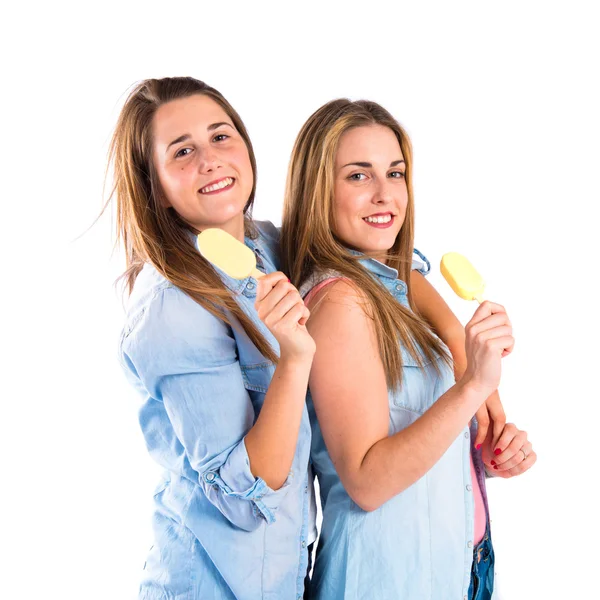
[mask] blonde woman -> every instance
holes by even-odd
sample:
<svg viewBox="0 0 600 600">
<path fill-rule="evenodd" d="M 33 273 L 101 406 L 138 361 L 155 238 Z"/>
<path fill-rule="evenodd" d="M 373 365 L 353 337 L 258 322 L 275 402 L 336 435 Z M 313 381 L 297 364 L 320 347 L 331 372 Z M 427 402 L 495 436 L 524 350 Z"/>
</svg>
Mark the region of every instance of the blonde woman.
<svg viewBox="0 0 600 600">
<path fill-rule="evenodd" d="M 141 397 L 139 420 L 149 453 L 165 470 L 154 496 L 154 543 L 146 562 L 139 598 L 157 600 L 172 598 L 224 600 L 303 597 L 308 566 L 308 544 L 316 535 L 308 463 L 311 432 L 304 400 L 315 346 L 304 324 L 309 314 L 296 290 L 278 269 L 277 232 L 270 223 L 254 223 L 250 218 L 256 183 L 256 167 L 251 143 L 240 116 L 220 93 L 199 80 L 183 77 L 145 80 L 133 89 L 121 112 L 111 145 L 119 232 L 128 259 L 125 280 L 131 293 L 119 351 L 124 372 Z M 255 251 L 258 267 L 267 274 L 259 280 L 236 280 L 215 269 L 196 251 L 195 234 L 207 227 L 220 227 Z"/>
<path fill-rule="evenodd" d="M 457 598 L 488 599 L 492 595 L 494 554 L 491 541 L 482 454 L 485 450 L 491 472 L 507 478 L 525 472 L 537 458 L 525 433 L 508 423 L 496 442 L 489 432 L 481 448 L 474 446 L 475 425 L 470 420 L 500 384 L 500 359 L 510 353 L 514 344 L 510 322 L 503 306 L 484 301 L 466 327 L 466 352 L 457 351 L 457 383 L 449 350 L 432 331 L 436 310 L 415 311 L 411 262 L 413 248 L 414 208 L 411 179 L 412 157 L 408 137 L 393 117 L 375 102 L 332 101 L 315 112 L 299 132 L 290 163 L 282 235 L 284 269 L 298 286 L 312 315 L 306 325 L 317 346 L 310 377 L 308 403 L 313 433 L 311 457 L 321 488 L 323 524 L 311 587 L 313 596 L 323 600 L 353 598 L 453 600 Z"/>
</svg>

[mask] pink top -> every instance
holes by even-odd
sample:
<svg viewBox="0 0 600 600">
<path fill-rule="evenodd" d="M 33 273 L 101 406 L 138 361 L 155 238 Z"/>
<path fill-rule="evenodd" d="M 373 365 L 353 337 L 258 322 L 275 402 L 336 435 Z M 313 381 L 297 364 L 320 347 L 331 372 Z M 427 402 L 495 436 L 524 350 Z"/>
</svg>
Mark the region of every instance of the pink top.
<svg viewBox="0 0 600 600">
<path fill-rule="evenodd" d="M 472 481 L 472 487 L 474 495 L 474 542 L 476 546 L 484 537 L 486 528 L 486 515 L 485 506 L 483 498 L 476 474 L 473 461 L 472 454 L 470 454 L 470 469 Z M 342 279 L 342 277 L 331 277 L 321 282 L 312 288 L 304 298 L 305 305 L 308 305 L 313 298 L 321 289 L 337 280 Z"/>
</svg>

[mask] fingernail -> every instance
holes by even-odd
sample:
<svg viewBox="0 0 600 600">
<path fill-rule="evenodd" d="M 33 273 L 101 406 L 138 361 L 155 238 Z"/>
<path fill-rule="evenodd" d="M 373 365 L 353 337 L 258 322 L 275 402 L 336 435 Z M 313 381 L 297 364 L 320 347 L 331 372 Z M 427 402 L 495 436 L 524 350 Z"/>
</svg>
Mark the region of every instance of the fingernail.
<svg viewBox="0 0 600 600">
<path fill-rule="evenodd" d="M 289 278 L 288 281 L 289 282 L 291 283 L 291 280 Z"/>
<path fill-rule="evenodd" d="M 476 444 L 476 449 L 479 450 L 481 448 L 482 444 L 478 444 L 477 446 Z"/>
<path fill-rule="evenodd" d="M 491 462 L 492 466 L 496 465 L 495 461 L 492 460 Z"/>
<path fill-rule="evenodd" d="M 499 448 L 498 448 L 494 450 L 494 454 L 497 455 L 501 454 L 502 450 Z"/>
<path fill-rule="evenodd" d="M 496 471 L 498 468 L 495 464 L 493 467 Z"/>
</svg>

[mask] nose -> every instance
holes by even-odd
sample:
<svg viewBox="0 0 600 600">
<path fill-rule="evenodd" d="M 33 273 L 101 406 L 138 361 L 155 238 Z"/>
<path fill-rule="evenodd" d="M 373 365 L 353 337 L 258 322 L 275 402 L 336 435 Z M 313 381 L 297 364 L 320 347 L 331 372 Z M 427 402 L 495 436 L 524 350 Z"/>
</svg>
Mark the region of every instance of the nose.
<svg viewBox="0 0 600 600">
<path fill-rule="evenodd" d="M 210 173 L 216 170 L 222 166 L 214 149 L 210 147 L 203 148 L 197 153 L 198 159 L 198 166 L 199 172 L 204 173 Z"/>
<path fill-rule="evenodd" d="M 387 178 L 383 180 L 378 180 L 375 187 L 372 202 L 377 205 L 384 205 L 390 203 L 393 199 L 391 184 Z"/>
</svg>

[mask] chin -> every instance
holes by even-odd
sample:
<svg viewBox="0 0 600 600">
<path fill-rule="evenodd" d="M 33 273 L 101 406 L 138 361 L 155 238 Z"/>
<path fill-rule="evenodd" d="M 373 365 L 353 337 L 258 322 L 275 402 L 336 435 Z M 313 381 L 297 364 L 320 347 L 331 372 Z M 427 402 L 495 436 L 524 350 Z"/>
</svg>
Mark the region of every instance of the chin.
<svg viewBox="0 0 600 600">
<path fill-rule="evenodd" d="M 393 247 L 397 237 L 396 235 L 388 240 L 380 240 L 376 243 L 372 245 L 372 251 L 387 252 Z"/>
<path fill-rule="evenodd" d="M 221 209 L 214 212 L 212 216 L 213 220 L 225 223 L 235 219 L 243 216 L 243 209 L 246 203 L 232 203 L 227 206 L 221 207 Z"/>
</svg>

